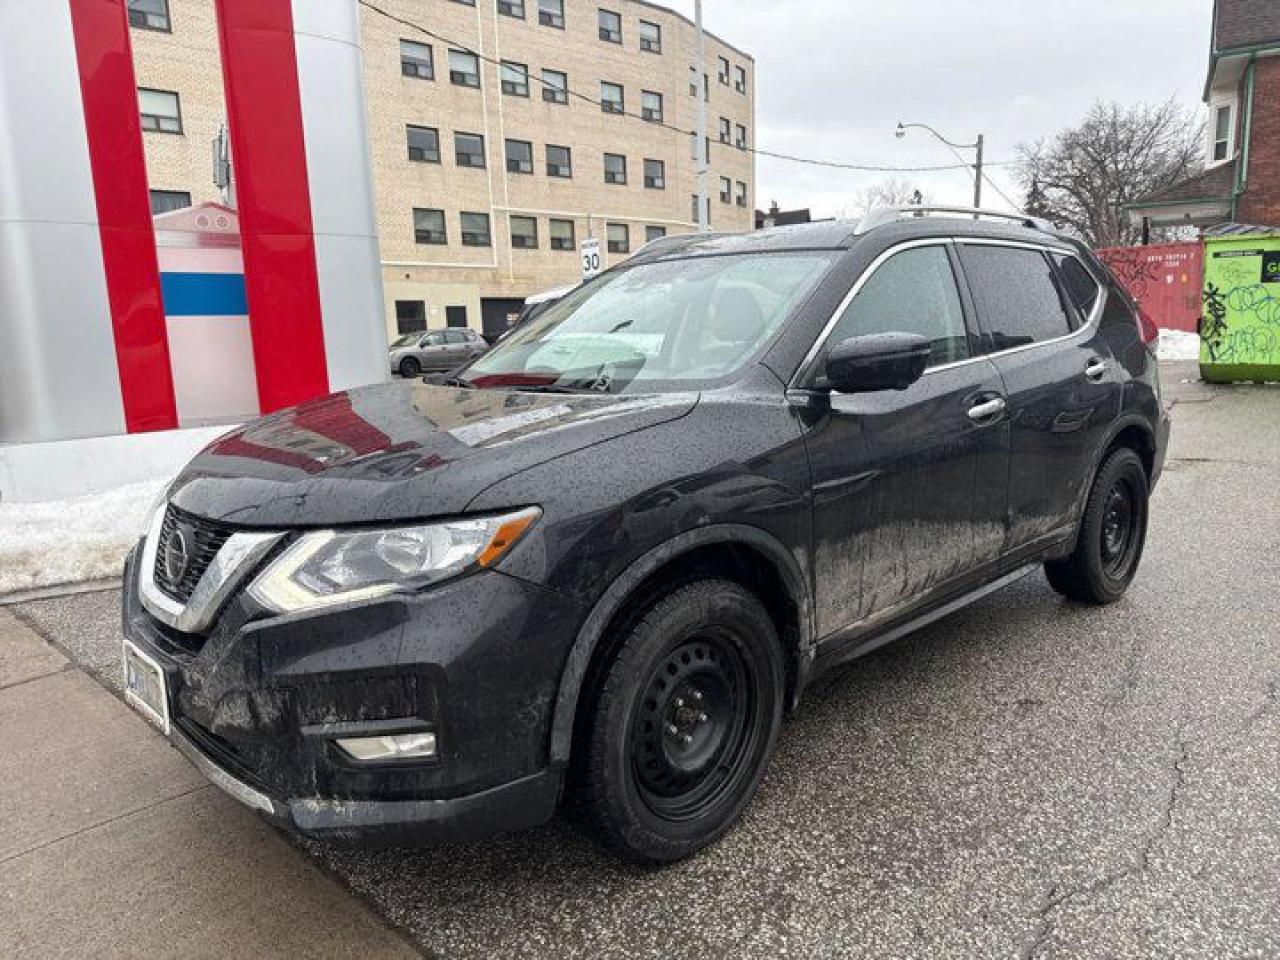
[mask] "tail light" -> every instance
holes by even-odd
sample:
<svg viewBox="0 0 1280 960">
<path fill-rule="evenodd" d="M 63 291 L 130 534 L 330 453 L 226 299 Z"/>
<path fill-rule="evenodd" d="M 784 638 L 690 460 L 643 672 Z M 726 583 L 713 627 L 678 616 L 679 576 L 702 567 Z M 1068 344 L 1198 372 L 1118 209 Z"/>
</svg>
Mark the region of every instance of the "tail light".
<svg viewBox="0 0 1280 960">
<path fill-rule="evenodd" d="M 1155 323 L 1143 309 L 1139 307 L 1137 313 L 1139 331 L 1143 343 L 1149 345 L 1154 344 L 1159 338 L 1159 329 Z"/>
</svg>

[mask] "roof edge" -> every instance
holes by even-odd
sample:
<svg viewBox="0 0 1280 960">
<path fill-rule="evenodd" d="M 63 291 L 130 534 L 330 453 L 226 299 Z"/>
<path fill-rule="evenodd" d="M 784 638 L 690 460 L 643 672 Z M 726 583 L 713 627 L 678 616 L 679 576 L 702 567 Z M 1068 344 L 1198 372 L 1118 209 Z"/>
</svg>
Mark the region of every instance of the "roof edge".
<svg viewBox="0 0 1280 960">
<path fill-rule="evenodd" d="M 637 5 L 654 9 L 678 18 L 690 26 L 696 27 L 696 22 L 675 9 L 650 0 L 629 0 Z M 709 37 L 750 61 L 754 67 L 755 57 L 704 27 L 704 33 Z"/>
</svg>

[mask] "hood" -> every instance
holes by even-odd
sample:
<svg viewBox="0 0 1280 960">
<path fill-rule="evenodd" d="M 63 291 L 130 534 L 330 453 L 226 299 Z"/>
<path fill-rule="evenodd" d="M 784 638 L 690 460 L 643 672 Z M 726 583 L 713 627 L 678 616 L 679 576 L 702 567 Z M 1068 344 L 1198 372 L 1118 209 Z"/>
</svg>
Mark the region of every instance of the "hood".
<svg viewBox="0 0 1280 960">
<path fill-rule="evenodd" d="M 335 394 L 266 416 L 217 439 L 192 460 L 170 487 L 169 498 L 177 507 L 199 516 L 249 527 L 299 527 L 402 520 L 459 514 L 475 496 L 496 482 L 560 456 L 683 416 L 696 406 L 697 393 L 633 396 L 543 394 L 440 387 L 414 381 L 386 384 Z"/>
</svg>

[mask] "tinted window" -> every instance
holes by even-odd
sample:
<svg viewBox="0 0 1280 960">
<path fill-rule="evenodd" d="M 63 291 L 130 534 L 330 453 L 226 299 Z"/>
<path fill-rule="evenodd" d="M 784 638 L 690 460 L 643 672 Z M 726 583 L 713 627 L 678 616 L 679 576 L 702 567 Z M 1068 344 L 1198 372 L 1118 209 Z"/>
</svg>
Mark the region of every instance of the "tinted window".
<svg viewBox="0 0 1280 960">
<path fill-rule="evenodd" d="M 930 367 L 970 357 L 969 339 L 954 275 L 945 247 L 936 245 L 905 250 L 890 257 L 868 279 L 840 317 L 827 342 L 832 345 L 848 338 L 869 334 L 896 332 L 914 333 L 927 337 L 932 343 Z"/>
<path fill-rule="evenodd" d="M 1069 310 L 1058 290 L 1055 277 L 1045 256 L 1037 250 L 962 244 L 961 249 L 966 274 L 984 327 L 992 336 L 994 350 L 1001 350 L 1060 337 L 1070 332 L 1071 327 Z"/>
<path fill-rule="evenodd" d="M 1069 296 L 1084 318 L 1088 317 L 1096 304 L 1100 291 L 1098 283 L 1076 257 L 1068 255 L 1053 254 Z"/>
</svg>

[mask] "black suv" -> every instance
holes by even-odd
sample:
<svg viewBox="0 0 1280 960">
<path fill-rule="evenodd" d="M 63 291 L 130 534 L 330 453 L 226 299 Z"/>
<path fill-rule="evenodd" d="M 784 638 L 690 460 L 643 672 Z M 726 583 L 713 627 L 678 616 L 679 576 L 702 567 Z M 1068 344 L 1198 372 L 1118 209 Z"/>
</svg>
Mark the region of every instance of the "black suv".
<svg viewBox="0 0 1280 960">
<path fill-rule="evenodd" d="M 750 802 L 774 749 L 782 717 L 814 678 L 1043 565 L 1053 588 L 1076 600 L 1104 604 L 1122 596 L 1142 556 L 1150 491 L 1161 470 L 1170 425 L 1161 405 L 1152 335 L 1128 296 L 1086 248 L 1036 220 L 895 209 L 852 223 L 821 223 L 745 234 L 667 237 L 565 297 L 442 386 L 403 381 L 340 393 L 265 417 L 210 444 L 173 483 L 127 563 L 123 612 L 128 696 L 213 781 L 278 822 L 310 836 L 377 839 L 470 837 L 544 823 L 562 803 L 615 852 L 644 861 L 675 861 L 722 836 Z"/>
</svg>

